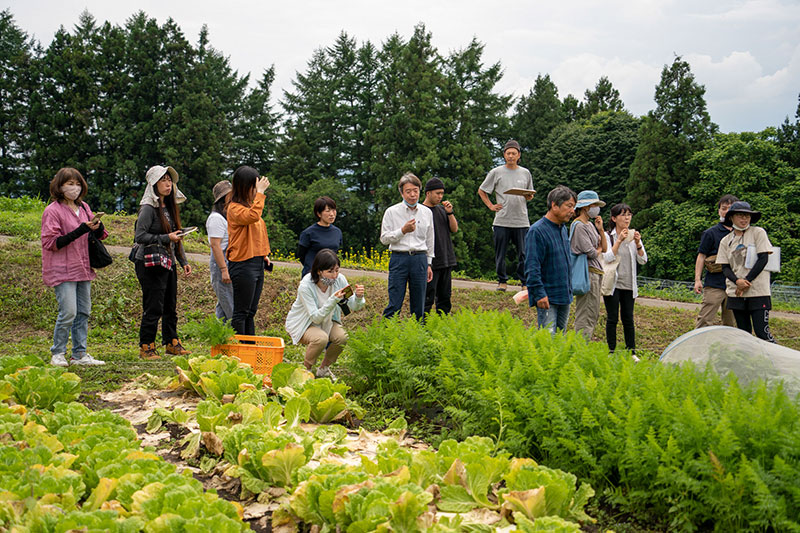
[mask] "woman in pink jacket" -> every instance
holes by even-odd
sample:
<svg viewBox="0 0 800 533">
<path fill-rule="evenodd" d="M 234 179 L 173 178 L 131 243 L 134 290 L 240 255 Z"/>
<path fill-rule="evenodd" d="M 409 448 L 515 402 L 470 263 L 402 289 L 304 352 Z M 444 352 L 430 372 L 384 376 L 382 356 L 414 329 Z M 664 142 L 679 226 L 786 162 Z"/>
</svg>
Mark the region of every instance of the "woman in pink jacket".
<svg viewBox="0 0 800 533">
<path fill-rule="evenodd" d="M 42 218 L 41 240 L 42 246 L 42 272 L 44 284 L 54 288 L 58 306 L 58 315 L 55 326 L 51 360 L 52 365 L 66 367 L 69 363 L 66 356 L 67 341 L 72 334 L 72 348 L 71 363 L 83 365 L 104 365 L 104 362 L 89 355 L 86 351 L 88 332 L 88 321 L 91 310 L 91 281 L 97 276 L 90 265 L 88 249 L 88 234 L 91 230 L 97 239 L 103 239 L 108 235 L 99 219 L 104 213 L 93 214 L 88 205 L 82 201 L 87 192 L 88 184 L 77 169 L 66 167 L 59 170 L 50 184 L 51 203 L 45 208 Z"/>
</svg>

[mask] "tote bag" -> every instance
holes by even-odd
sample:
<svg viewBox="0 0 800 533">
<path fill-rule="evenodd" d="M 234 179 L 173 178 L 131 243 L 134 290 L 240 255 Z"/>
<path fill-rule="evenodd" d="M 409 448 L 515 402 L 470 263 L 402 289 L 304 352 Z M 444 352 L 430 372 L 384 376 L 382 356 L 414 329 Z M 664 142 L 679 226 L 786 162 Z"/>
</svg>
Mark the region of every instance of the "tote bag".
<svg viewBox="0 0 800 533">
<path fill-rule="evenodd" d="M 588 258 L 586 254 L 575 254 L 571 252 L 571 256 L 572 278 L 571 276 L 572 290 L 573 294 L 582 295 L 589 293 L 591 289 L 591 284 L 588 267 Z M 569 236 L 571 242 L 574 231 L 575 225 L 580 222 L 576 220 L 571 224 Z"/>
</svg>

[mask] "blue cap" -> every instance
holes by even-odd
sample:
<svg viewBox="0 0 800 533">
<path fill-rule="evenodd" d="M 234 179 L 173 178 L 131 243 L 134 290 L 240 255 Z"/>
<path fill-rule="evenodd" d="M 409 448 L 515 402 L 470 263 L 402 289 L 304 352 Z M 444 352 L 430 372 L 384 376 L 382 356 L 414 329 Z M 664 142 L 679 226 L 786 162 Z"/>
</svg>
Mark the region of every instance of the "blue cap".
<svg viewBox="0 0 800 533">
<path fill-rule="evenodd" d="M 602 207 L 606 205 L 605 202 L 601 201 L 598 195 L 595 191 L 589 190 L 584 190 L 579 193 L 577 197 L 577 203 L 575 207 L 576 210 L 580 209 L 587 206 L 596 205 Z"/>
</svg>

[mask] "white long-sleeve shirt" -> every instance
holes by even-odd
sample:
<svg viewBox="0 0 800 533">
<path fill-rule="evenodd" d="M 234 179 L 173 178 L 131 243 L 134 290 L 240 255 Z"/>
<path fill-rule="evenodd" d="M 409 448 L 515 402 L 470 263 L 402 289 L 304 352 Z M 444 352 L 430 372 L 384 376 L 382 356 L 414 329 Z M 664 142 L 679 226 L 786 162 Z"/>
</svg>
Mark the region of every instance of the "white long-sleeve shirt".
<svg viewBox="0 0 800 533">
<path fill-rule="evenodd" d="M 434 231 L 432 214 L 431 210 L 418 203 L 414 209 L 408 207 L 403 201 L 390 207 L 385 211 L 382 222 L 380 240 L 384 245 L 388 245 L 390 250 L 396 252 L 426 252 L 428 265 L 432 263 L 434 256 Z M 403 235 L 402 228 L 410 219 L 416 219 L 416 230 Z"/>
</svg>

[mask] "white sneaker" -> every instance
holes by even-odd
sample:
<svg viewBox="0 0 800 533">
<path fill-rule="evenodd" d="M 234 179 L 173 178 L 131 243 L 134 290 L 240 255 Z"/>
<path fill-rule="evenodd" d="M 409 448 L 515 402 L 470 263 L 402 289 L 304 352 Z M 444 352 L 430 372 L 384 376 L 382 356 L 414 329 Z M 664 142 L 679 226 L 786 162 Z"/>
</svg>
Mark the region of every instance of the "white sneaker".
<svg viewBox="0 0 800 533">
<path fill-rule="evenodd" d="M 316 378 L 322 378 L 327 377 L 332 381 L 336 381 L 336 377 L 332 371 L 331 371 L 329 366 L 320 366 L 316 373 Z"/>
<path fill-rule="evenodd" d="M 641 359 L 636 356 L 637 355 L 632 355 L 632 357 L 633 361 L 638 363 L 640 360 Z"/>
<path fill-rule="evenodd" d="M 72 358 L 71 363 L 76 365 L 95 366 L 101 366 L 107 364 L 103 361 L 98 359 L 93 358 L 90 354 L 84 354 L 84 356 L 80 358 Z"/>
<path fill-rule="evenodd" d="M 50 364 L 54 366 L 63 367 L 67 367 L 69 363 L 66 361 L 65 354 L 62 353 L 58 354 L 53 354 L 51 358 Z"/>
</svg>

